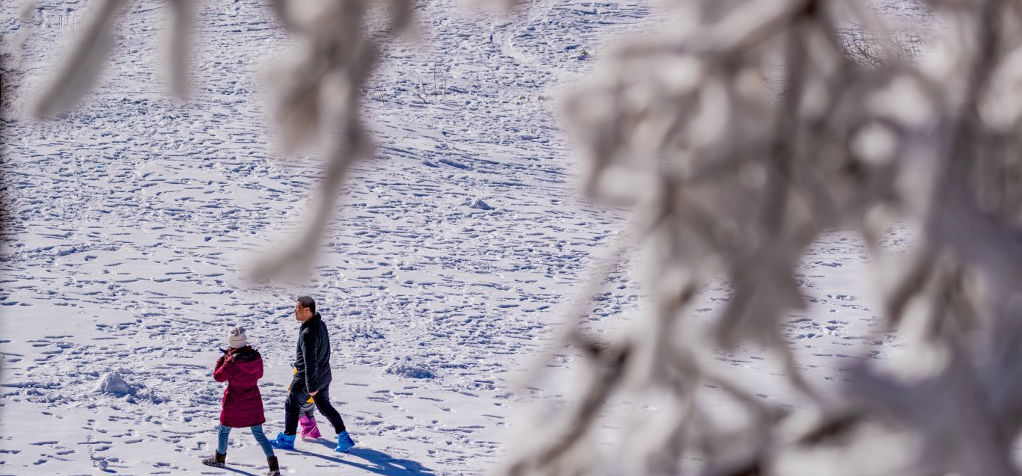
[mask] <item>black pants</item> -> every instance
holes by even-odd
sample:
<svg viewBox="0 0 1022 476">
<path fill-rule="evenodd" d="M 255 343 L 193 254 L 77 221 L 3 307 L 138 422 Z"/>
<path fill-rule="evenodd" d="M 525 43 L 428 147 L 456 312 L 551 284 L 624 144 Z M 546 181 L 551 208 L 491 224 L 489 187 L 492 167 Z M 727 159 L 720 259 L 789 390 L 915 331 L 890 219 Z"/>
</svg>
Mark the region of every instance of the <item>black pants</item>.
<svg viewBox="0 0 1022 476">
<path fill-rule="evenodd" d="M 285 405 L 285 424 L 284 433 L 291 436 L 296 434 L 301 407 L 307 402 L 310 396 L 303 380 L 296 379 L 292 381 Z M 318 391 L 316 395 L 312 397 L 315 404 L 320 413 L 327 418 L 338 434 L 345 431 L 345 425 L 340 415 L 330 403 L 328 394 L 329 384 Z"/>
</svg>

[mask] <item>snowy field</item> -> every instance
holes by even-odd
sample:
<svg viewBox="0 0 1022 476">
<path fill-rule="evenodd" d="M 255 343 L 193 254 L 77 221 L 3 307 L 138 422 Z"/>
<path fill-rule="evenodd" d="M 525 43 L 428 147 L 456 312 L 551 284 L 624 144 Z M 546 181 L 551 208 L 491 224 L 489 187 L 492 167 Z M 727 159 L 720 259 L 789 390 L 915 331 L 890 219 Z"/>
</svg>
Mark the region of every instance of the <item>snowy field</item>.
<svg viewBox="0 0 1022 476">
<path fill-rule="evenodd" d="M 314 295 L 330 328 L 334 351 L 331 395 L 359 446 L 344 456 L 332 452 L 329 442 L 301 442 L 298 452 L 279 454 L 284 474 L 483 475 L 505 452 L 504 433 L 530 399 L 559 399 L 560 386 L 510 393 L 520 369 L 552 338 L 562 304 L 569 301 L 594 256 L 624 225 L 625 212 L 582 203 L 573 187 L 571 151 L 552 114 L 551 90 L 591 68 L 605 40 L 660 23 L 644 2 L 543 1 L 520 19 L 494 20 L 449 15 L 454 0 L 432 2 L 418 12 L 429 47 L 405 42 L 389 52 L 366 94 L 379 157 L 358 167 L 329 233 L 327 250 L 306 286 L 250 287 L 238 277 L 251 254 L 296 227 L 320 170 L 314 160 L 278 160 L 269 137 L 260 76 L 271 57 L 288 45 L 262 0 L 202 2 L 194 98 L 183 104 L 167 97 L 159 53 L 165 1 L 135 1 L 120 26 L 116 53 L 96 94 L 64 120 L 36 123 L 24 118 L 29 93 L 50 71 L 89 1 L 42 0 L 19 66 L 10 109 L 4 111 L 3 172 L 13 209 L 0 271 L 0 352 L 3 360 L 0 405 L 0 474 L 228 474 L 198 464 L 212 449 L 222 387 L 209 376 L 228 327 L 242 324 L 268 364 L 261 385 L 270 437 L 280 431 L 297 327 L 292 312 L 296 295 Z M 839 377 L 878 321 L 871 308 L 865 250 L 857 237 L 835 232 L 813 249 L 799 275 L 811 307 L 791 317 L 787 334 L 818 385 Z M 598 302 L 594 325 L 620 326 L 641 306 L 640 292 L 626 273 L 619 273 Z M 776 398 L 777 365 L 752 351 L 723 357 L 738 378 L 764 381 L 762 398 Z M 233 473 L 262 475 L 266 462 L 249 434 L 235 430 L 227 459 Z M 0 32 L 6 42 L 16 34 L 18 1 L 0 5 Z M 723 287 L 707 291 L 705 313 L 728 296 Z M 98 391 L 111 373 L 122 376 L 128 388 Z M 571 354 L 552 364 L 571 368 Z"/>
</svg>

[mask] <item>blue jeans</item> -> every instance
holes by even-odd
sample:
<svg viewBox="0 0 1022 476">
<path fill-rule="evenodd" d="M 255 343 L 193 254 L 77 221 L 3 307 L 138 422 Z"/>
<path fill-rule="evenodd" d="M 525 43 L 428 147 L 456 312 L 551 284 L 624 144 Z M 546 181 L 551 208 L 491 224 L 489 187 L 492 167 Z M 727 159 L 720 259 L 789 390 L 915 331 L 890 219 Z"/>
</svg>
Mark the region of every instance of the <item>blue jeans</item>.
<svg viewBox="0 0 1022 476">
<path fill-rule="evenodd" d="M 264 433 L 261 425 L 257 425 L 249 428 L 262 449 L 266 457 L 269 458 L 274 456 L 273 449 Z M 221 425 L 218 425 L 218 444 L 217 453 L 222 454 L 226 454 L 228 439 L 231 429 L 232 428 Z"/>
</svg>

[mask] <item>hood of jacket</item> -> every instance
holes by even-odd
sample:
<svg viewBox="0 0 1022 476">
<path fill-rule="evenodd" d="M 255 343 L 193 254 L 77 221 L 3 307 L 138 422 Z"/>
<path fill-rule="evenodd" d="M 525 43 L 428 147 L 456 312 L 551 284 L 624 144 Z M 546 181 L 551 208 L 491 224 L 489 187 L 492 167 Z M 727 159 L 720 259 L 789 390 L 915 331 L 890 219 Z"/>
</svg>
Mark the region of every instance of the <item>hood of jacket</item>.
<svg viewBox="0 0 1022 476">
<path fill-rule="evenodd" d="M 249 345 L 248 345 L 235 349 L 229 349 L 227 352 L 228 355 L 232 356 L 233 360 L 238 363 L 255 361 L 261 357 L 260 353 Z"/>
</svg>

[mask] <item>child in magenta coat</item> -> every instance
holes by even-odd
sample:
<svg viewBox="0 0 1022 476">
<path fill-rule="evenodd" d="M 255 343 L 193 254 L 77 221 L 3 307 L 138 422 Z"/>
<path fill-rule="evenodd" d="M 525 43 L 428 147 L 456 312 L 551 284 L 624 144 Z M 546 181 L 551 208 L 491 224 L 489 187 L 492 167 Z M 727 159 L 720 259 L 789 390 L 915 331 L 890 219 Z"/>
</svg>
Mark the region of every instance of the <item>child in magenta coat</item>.
<svg viewBox="0 0 1022 476">
<path fill-rule="evenodd" d="M 218 445 L 214 456 L 203 460 L 203 464 L 215 467 L 224 467 L 229 434 L 232 428 L 249 428 L 265 454 L 269 467 L 268 476 L 280 476 L 279 465 L 272 448 L 262 429 L 265 419 L 258 381 L 263 375 L 263 364 L 260 354 L 248 344 L 244 328 L 236 327 L 229 331 L 228 340 L 230 347 L 217 362 L 212 377 L 218 382 L 228 382 L 222 401 L 222 408 L 218 430 Z"/>
</svg>

